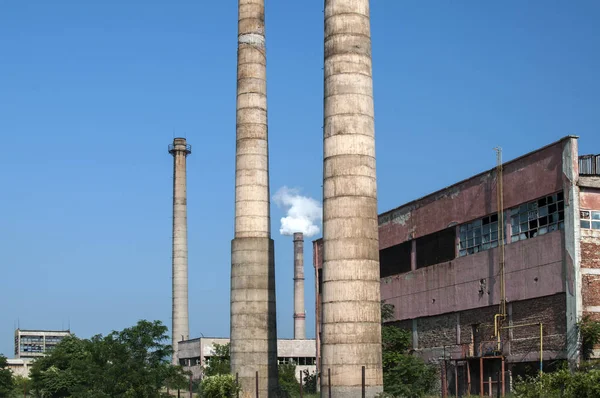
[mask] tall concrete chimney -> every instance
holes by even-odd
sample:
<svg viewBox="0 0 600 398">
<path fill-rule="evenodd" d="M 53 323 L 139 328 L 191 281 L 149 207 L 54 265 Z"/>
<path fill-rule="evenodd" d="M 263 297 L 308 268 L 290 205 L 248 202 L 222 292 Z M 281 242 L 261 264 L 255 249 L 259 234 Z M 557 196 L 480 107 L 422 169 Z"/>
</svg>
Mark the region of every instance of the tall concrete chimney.
<svg viewBox="0 0 600 398">
<path fill-rule="evenodd" d="M 265 27 L 264 0 L 238 0 L 238 38 L 236 150 L 235 207 L 235 235 L 232 243 L 230 349 L 232 374 L 238 374 L 241 386 L 245 393 L 256 396 L 255 376 L 258 371 L 258 392 L 261 397 L 274 396 L 278 384 L 274 249 L 270 228 L 270 205 L 268 152 Z"/>
<path fill-rule="evenodd" d="M 294 339 L 302 340 L 306 339 L 305 320 L 304 289 L 304 275 L 303 244 L 304 242 L 303 233 L 293 233 L 294 253 Z"/>
<path fill-rule="evenodd" d="M 324 249 L 322 309 L 322 355 L 321 368 L 326 375 L 326 369 L 331 369 L 331 397 L 361 397 L 362 365 L 366 370 L 366 397 L 373 397 L 382 391 L 381 325 L 376 174 L 370 28 L 369 0 L 325 0 L 324 131 L 324 175 L 323 190 L 324 220 L 323 227 Z M 328 377 L 321 377 L 321 396 L 328 396 Z"/>
<path fill-rule="evenodd" d="M 187 203 L 186 180 L 186 158 L 191 152 L 191 145 L 186 144 L 186 138 L 175 138 L 172 144 L 168 146 L 169 153 L 173 155 L 174 160 L 173 175 L 173 224 L 172 247 L 172 326 L 173 364 L 179 364 L 178 357 L 178 341 L 189 339 L 188 291 L 188 257 L 187 234 Z"/>
</svg>

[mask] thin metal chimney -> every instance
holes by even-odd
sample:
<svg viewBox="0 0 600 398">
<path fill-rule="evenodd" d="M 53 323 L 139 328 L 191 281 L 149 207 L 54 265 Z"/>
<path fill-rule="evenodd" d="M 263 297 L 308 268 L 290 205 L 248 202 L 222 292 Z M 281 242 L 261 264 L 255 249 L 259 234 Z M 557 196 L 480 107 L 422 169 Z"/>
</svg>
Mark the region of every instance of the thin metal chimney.
<svg viewBox="0 0 600 398">
<path fill-rule="evenodd" d="M 294 253 L 294 331 L 294 339 L 301 340 L 306 339 L 305 318 L 304 289 L 304 275 L 303 246 L 304 242 L 303 233 L 293 233 Z"/>
<path fill-rule="evenodd" d="M 178 354 L 178 341 L 189 339 L 188 285 L 188 257 L 187 234 L 187 203 L 186 180 L 186 161 L 187 155 L 191 154 L 191 145 L 186 144 L 186 138 L 175 138 L 172 144 L 167 149 L 174 159 L 173 176 L 173 221 L 172 244 L 172 335 L 173 355 L 172 360 L 173 364 L 179 365 Z"/>
</svg>

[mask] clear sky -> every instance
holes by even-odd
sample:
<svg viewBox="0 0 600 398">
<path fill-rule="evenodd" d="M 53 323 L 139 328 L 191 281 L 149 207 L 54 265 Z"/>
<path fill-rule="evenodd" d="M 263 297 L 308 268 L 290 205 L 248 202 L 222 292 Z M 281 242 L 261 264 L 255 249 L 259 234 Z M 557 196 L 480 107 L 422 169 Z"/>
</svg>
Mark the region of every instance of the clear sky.
<svg viewBox="0 0 600 398">
<path fill-rule="evenodd" d="M 170 326 L 171 292 L 171 233 L 172 159 L 166 150 L 174 135 L 185 135 L 194 148 L 188 164 L 190 335 L 225 336 L 229 331 L 230 241 L 233 237 L 237 2 L 233 0 L 204 1 L 180 0 L 0 0 L 0 136 L 3 148 L 0 163 L 0 354 L 13 355 L 13 329 L 19 320 L 21 328 L 70 328 L 83 338 L 130 326 L 140 319 L 159 319 Z M 496 165 L 493 147 L 502 145 L 506 161 L 570 134 L 580 135 L 580 153 L 600 153 L 600 1 L 584 1 L 420 1 L 372 0 L 372 24 L 380 212 L 384 211 Z M 323 0 L 305 0 L 301 2 L 267 0 L 267 24 L 271 191 L 287 184 L 320 201 L 322 170 L 322 80 Z M 276 253 L 278 328 L 280 337 L 292 337 L 292 239 L 277 235 L 282 210 L 271 206 Z M 307 331 L 314 337 L 314 301 L 311 245 L 306 241 Z"/>
</svg>

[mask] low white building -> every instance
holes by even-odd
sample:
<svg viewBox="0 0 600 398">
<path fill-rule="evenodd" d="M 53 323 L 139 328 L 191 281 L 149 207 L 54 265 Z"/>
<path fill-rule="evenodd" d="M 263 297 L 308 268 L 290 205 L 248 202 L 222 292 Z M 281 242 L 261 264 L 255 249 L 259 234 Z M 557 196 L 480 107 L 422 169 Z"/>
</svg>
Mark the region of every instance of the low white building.
<svg viewBox="0 0 600 398">
<path fill-rule="evenodd" d="M 207 338 L 204 337 L 178 342 L 178 355 L 180 362 L 184 369 L 192 372 L 194 380 L 202 377 L 202 367 L 206 366 L 207 360 L 215 354 L 215 345 L 224 345 L 229 343 L 229 338 Z M 292 363 L 296 364 L 296 376 L 299 380 L 299 372 L 306 369 L 311 374 L 316 372 L 316 339 L 297 340 L 291 339 L 279 339 L 277 344 L 278 348 L 278 363 Z"/>
<path fill-rule="evenodd" d="M 30 369 L 33 363 L 33 359 L 16 358 L 18 359 L 7 359 L 8 365 L 8 369 L 12 371 L 13 375 L 18 376 L 24 377 L 28 378 L 29 376 Z"/>
</svg>

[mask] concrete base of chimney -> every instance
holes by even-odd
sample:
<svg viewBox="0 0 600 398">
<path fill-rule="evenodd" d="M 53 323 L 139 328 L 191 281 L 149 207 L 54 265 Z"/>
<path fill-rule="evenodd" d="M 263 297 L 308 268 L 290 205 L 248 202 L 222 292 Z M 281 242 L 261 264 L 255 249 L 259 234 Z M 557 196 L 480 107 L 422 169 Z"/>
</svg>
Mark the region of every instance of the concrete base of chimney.
<svg viewBox="0 0 600 398">
<path fill-rule="evenodd" d="M 256 397 L 256 372 L 259 371 L 259 397 L 273 397 L 278 385 L 275 283 L 274 244 L 271 238 L 246 238 L 237 238 L 232 241 L 231 300 L 231 370 L 233 375 L 238 374 L 240 383 L 244 393 Z"/>
</svg>

